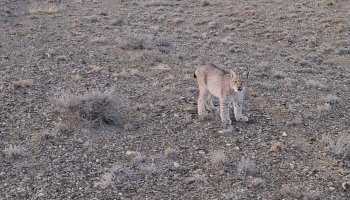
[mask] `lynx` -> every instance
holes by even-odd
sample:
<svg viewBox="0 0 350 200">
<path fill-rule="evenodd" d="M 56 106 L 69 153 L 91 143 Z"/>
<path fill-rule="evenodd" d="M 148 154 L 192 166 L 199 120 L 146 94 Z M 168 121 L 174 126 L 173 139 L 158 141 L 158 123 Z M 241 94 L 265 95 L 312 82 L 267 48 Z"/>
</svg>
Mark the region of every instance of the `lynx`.
<svg viewBox="0 0 350 200">
<path fill-rule="evenodd" d="M 232 129 L 231 120 L 229 115 L 230 111 L 229 109 L 231 104 L 233 105 L 235 118 L 238 121 L 243 122 L 247 122 L 248 118 L 242 114 L 242 107 L 245 87 L 242 86 L 243 82 L 240 76 L 233 71 L 232 70 L 229 72 L 218 67 L 213 64 L 206 65 L 200 66 L 196 69 L 194 77 L 198 79 L 197 80 L 199 89 L 198 106 L 198 114 L 200 118 L 204 118 L 207 114 L 206 109 L 211 112 L 218 113 L 219 109 L 213 105 L 212 96 L 219 98 L 220 105 L 220 116 L 222 124 L 228 129 Z"/>
</svg>

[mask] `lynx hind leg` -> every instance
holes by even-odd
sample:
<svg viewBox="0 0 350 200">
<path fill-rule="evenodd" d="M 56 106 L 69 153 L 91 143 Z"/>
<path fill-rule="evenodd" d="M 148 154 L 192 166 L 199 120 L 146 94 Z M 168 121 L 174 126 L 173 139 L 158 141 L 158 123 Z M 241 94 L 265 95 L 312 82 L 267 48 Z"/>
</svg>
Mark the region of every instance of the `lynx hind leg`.
<svg viewBox="0 0 350 200">
<path fill-rule="evenodd" d="M 241 94 L 235 98 L 234 99 L 232 104 L 233 104 L 234 113 L 236 121 L 242 122 L 246 122 L 248 121 L 248 117 L 246 117 L 246 116 L 242 114 L 243 100 L 243 94 Z"/>
<path fill-rule="evenodd" d="M 197 101 L 198 107 L 198 115 L 200 120 L 204 120 L 204 119 L 208 118 L 208 113 L 206 111 L 206 103 L 209 93 L 209 91 L 204 89 L 200 90 L 199 89 L 198 103 Z"/>
<path fill-rule="evenodd" d="M 218 108 L 214 106 L 212 99 L 212 95 L 209 94 L 207 98 L 206 104 L 206 108 L 212 113 L 216 115 L 217 114 L 219 113 L 219 109 Z"/>
</svg>

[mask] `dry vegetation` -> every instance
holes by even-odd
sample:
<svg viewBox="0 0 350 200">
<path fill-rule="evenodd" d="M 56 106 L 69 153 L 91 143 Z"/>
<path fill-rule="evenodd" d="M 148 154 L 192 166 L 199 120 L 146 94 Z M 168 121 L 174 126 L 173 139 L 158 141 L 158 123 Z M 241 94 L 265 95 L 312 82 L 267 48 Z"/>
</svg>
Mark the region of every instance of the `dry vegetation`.
<svg viewBox="0 0 350 200">
<path fill-rule="evenodd" d="M 350 96 L 350 5 L 348 0 L 233 0 L 40 0 L 1 0 L 0 5 L 0 134 L 0 199 L 315 199 L 350 199 L 350 108 L 349 104 Z M 197 87 L 193 74 L 196 65 L 210 62 L 242 74 L 247 68 L 250 72 L 243 112 L 249 116 L 249 123 L 233 122 L 234 132 L 219 132 L 221 125 L 214 116 L 204 121 L 198 120 L 196 107 Z"/>
</svg>

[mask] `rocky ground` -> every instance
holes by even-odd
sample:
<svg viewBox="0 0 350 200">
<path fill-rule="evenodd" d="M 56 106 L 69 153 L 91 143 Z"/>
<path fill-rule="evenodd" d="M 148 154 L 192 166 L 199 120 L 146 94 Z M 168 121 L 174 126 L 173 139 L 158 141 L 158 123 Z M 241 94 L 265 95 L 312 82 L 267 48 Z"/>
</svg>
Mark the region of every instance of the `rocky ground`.
<svg viewBox="0 0 350 200">
<path fill-rule="evenodd" d="M 350 54 L 350 5 L 348 0 L 206 0 L 25 0 L 0 0 L 0 199 L 350 199 L 350 118 L 349 114 Z M 243 112 L 251 119 L 248 123 L 234 122 L 235 131 L 220 133 L 221 127 L 218 119 L 199 121 L 196 112 L 197 86 L 193 74 L 196 65 L 213 62 L 225 69 L 233 69 L 239 73 L 249 68 L 250 73 Z M 95 99 L 102 95 L 101 102 L 112 106 L 103 111 L 117 118 L 118 124 L 103 120 L 105 127 L 94 129 L 87 119 L 90 109 L 87 98 Z"/>
</svg>

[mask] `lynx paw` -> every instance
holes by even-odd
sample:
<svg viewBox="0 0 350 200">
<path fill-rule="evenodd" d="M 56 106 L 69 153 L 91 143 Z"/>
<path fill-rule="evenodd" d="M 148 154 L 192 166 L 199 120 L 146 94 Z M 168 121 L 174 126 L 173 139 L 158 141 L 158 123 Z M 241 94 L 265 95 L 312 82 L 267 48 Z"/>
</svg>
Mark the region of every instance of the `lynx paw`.
<svg viewBox="0 0 350 200">
<path fill-rule="evenodd" d="M 248 121 L 248 117 L 242 115 L 240 118 L 236 119 L 237 121 L 242 122 L 247 122 Z"/>
<path fill-rule="evenodd" d="M 212 116 L 208 113 L 204 113 L 199 115 L 199 120 L 202 121 L 208 120 L 212 118 Z"/>
</svg>

